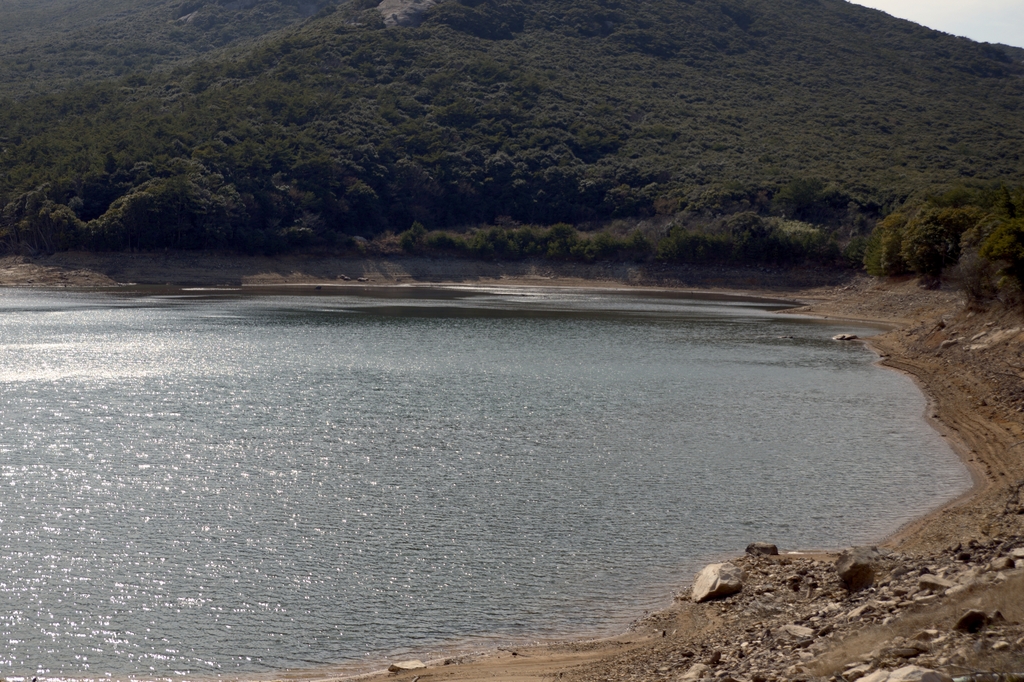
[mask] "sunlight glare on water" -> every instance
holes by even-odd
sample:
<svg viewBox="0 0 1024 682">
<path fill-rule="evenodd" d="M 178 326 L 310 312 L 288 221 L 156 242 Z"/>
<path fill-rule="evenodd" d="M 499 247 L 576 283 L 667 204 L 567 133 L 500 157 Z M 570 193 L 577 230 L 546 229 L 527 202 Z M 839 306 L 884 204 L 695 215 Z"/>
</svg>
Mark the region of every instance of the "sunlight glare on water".
<svg viewBox="0 0 1024 682">
<path fill-rule="evenodd" d="M 830 341 L 835 332 L 874 333 L 871 329 L 775 315 L 767 305 L 636 294 L 509 289 L 361 289 L 317 292 L 133 290 L 78 293 L 0 289 L 0 630 L 0 670 L 4 675 L 177 677 L 252 674 L 366 661 L 466 642 L 610 633 L 647 609 L 663 606 L 702 562 L 765 539 L 786 548 L 836 546 L 875 540 L 966 489 L 970 479 L 951 451 L 921 418 L 926 403 L 907 377 L 877 368 L 865 347 Z"/>
</svg>

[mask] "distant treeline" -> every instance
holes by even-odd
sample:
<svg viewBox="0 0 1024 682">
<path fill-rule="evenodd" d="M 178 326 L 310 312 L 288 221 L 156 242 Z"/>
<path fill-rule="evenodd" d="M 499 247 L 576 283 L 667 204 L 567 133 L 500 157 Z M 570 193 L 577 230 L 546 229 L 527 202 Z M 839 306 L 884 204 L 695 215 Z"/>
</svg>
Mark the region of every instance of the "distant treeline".
<svg viewBox="0 0 1024 682">
<path fill-rule="evenodd" d="M 665 236 L 654 240 L 639 229 L 621 236 L 605 231 L 583 234 L 568 224 L 557 224 L 545 230 L 529 226 L 511 228 L 491 227 L 464 235 L 443 231 L 429 232 L 419 223 L 397 236 L 398 245 L 405 253 L 468 256 L 485 259 L 508 260 L 535 258 L 589 262 L 602 261 L 652 261 L 700 264 L 755 264 L 790 265 L 811 262 L 836 265 L 842 254 L 833 236 L 809 226 L 785 229 L 783 221 L 769 220 L 748 212 L 733 216 L 712 229 L 698 230 L 672 225 Z"/>
</svg>

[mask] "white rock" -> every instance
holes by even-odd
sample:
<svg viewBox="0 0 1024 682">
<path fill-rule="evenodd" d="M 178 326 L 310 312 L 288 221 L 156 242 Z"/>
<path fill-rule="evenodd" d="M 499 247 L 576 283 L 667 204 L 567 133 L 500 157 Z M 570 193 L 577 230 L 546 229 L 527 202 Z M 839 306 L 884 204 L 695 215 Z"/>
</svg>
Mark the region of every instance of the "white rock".
<svg viewBox="0 0 1024 682">
<path fill-rule="evenodd" d="M 407 26 L 416 25 L 419 21 L 421 16 L 433 5 L 437 4 L 437 0 L 382 0 L 377 8 L 383 17 L 386 26 Z"/>
<path fill-rule="evenodd" d="M 956 585 L 950 588 L 943 593 L 945 596 L 950 597 L 965 591 L 969 588 L 963 585 Z"/>
<path fill-rule="evenodd" d="M 418 660 L 410 660 L 406 661 L 402 661 L 391 664 L 387 669 L 391 672 L 400 672 L 427 668 L 427 666 L 422 662 Z"/>
<path fill-rule="evenodd" d="M 872 667 L 870 663 L 865 663 L 863 664 L 855 665 L 842 673 L 842 677 L 848 682 L 854 682 L 857 680 L 861 679 L 870 672 Z"/>
<path fill-rule="evenodd" d="M 846 620 L 855 620 L 860 618 L 864 615 L 874 610 L 874 605 L 869 602 L 848 612 L 846 615 Z"/>
<path fill-rule="evenodd" d="M 707 677 L 710 671 L 709 666 L 701 663 L 696 663 L 687 670 L 683 675 L 677 679 L 681 682 L 687 682 Z"/>
<path fill-rule="evenodd" d="M 742 588 L 742 574 L 740 569 L 731 563 L 720 563 L 707 565 L 695 578 L 692 590 L 692 601 L 699 603 L 717 597 L 730 595 L 739 592 Z"/>
<path fill-rule="evenodd" d="M 1010 556 L 1016 559 L 1024 559 L 1024 547 L 1016 548 L 1010 551 Z"/>
<path fill-rule="evenodd" d="M 860 678 L 860 682 L 887 682 L 890 674 L 888 670 L 878 670 Z"/>
<path fill-rule="evenodd" d="M 888 682 L 951 682 L 951 678 L 943 674 L 933 670 L 914 665 L 910 665 L 892 671 L 888 678 Z"/>
<path fill-rule="evenodd" d="M 953 582 L 935 575 L 925 575 L 920 577 L 918 584 L 921 589 L 933 592 L 941 592 L 954 586 Z"/>
<path fill-rule="evenodd" d="M 793 624 L 789 624 L 782 626 L 782 630 L 792 637 L 798 639 L 805 639 L 813 637 L 815 631 L 810 628 Z"/>
</svg>

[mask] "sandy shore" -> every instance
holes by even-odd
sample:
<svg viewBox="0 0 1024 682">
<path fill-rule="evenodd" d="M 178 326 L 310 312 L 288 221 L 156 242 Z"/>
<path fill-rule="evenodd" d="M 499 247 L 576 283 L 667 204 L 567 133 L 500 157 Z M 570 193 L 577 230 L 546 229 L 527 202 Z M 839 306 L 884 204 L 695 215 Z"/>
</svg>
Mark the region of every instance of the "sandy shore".
<svg viewBox="0 0 1024 682">
<path fill-rule="evenodd" d="M 410 259 L 364 261 L 323 258 L 272 259 L 193 255 L 60 254 L 43 259 L 0 258 L 0 285 L 98 287 L 127 283 L 255 286 L 447 283 L 625 287 L 658 287 L 759 296 L 803 303 L 790 312 L 892 325 L 892 330 L 868 340 L 885 366 L 912 375 L 929 400 L 927 418 L 959 454 L 974 476 L 974 489 L 881 542 L 897 555 L 927 561 L 960 546 L 1000 547 L 1000 539 L 1024 537 L 1024 502 L 1019 498 L 1024 475 L 1024 316 L 997 303 L 982 310 L 967 310 L 957 292 L 948 289 L 924 290 L 911 280 L 881 282 L 862 276 L 831 271 L 668 267 L 613 264 L 488 263 Z M 678 601 L 671 608 L 638 621 L 626 634 L 600 641 L 552 643 L 430 662 L 430 668 L 396 674 L 395 679 L 500 680 L 676 679 L 681 673 L 678 665 L 660 665 L 685 647 L 724 647 L 743 635 L 742 618 L 730 616 L 721 605 Z M 838 669 L 869 654 L 879 639 L 862 632 L 876 628 L 895 632 L 893 620 L 865 621 L 858 630 L 862 651 L 847 640 L 821 644 L 814 660 L 831 660 Z M 319 670 L 275 676 L 279 679 L 339 679 L 341 671 Z M 824 669 L 797 675 L 789 664 L 767 679 L 808 679 L 829 674 Z M 949 604 L 935 603 L 934 623 L 949 619 Z M 813 568 L 832 558 L 826 556 L 788 557 L 786 561 L 806 560 Z M 928 622 L 928 606 L 914 611 L 915 622 Z M 1009 597 L 1000 592 L 999 599 L 1024 602 L 1024 588 Z M 986 587 L 977 585 L 970 593 L 983 599 Z"/>
</svg>

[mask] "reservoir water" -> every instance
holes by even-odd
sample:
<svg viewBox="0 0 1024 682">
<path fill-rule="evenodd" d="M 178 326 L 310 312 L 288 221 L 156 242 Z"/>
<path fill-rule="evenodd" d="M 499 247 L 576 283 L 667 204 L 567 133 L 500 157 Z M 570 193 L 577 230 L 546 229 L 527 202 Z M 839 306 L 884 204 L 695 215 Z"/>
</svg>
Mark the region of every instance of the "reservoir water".
<svg viewBox="0 0 1024 682">
<path fill-rule="evenodd" d="M 282 670 L 383 662 L 385 657 L 535 638 L 611 634 L 647 609 L 663 607 L 703 563 L 764 539 L 788 550 L 875 541 L 968 488 L 969 475 L 922 417 L 926 401 L 907 377 L 878 368 L 864 346 L 831 341 L 838 331 L 870 336 L 876 329 L 775 314 L 778 305 L 650 294 L 539 289 L 304 289 L 271 292 L 132 289 L 87 292 L 0 289 L 0 676 L 196 678 L 271 675 Z"/>
</svg>

